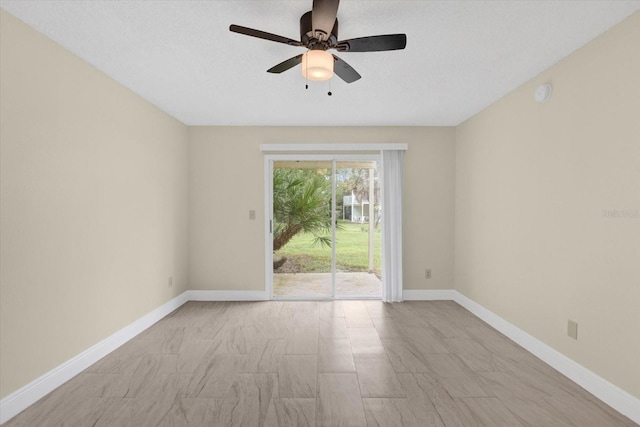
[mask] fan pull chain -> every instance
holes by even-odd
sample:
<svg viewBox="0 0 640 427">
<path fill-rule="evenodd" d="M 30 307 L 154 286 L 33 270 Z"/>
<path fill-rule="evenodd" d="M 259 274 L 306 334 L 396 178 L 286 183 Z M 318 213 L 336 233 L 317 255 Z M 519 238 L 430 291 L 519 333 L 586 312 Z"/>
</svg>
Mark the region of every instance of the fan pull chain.
<svg viewBox="0 0 640 427">
<path fill-rule="evenodd" d="M 308 89 L 308 61 L 309 60 L 305 61 L 305 89 L 309 90 Z"/>
<path fill-rule="evenodd" d="M 330 77 L 329 82 L 329 87 L 328 96 L 332 96 L 331 85 L 331 80 L 332 80 Z"/>
</svg>

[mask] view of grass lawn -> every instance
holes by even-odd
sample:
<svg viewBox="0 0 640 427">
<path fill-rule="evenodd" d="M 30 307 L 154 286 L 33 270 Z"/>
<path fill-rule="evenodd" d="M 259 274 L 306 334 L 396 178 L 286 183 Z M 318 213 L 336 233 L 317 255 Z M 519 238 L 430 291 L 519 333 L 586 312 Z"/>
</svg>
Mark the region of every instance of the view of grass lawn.
<svg viewBox="0 0 640 427">
<path fill-rule="evenodd" d="M 361 224 L 342 221 L 338 221 L 340 227 L 336 229 L 336 268 L 338 272 L 368 272 L 368 247 L 369 243 L 368 230 L 368 224 Z M 331 272 L 331 248 L 314 245 L 314 236 L 307 233 L 300 233 L 294 237 L 283 247 L 275 253 L 276 258 L 282 256 L 299 264 L 301 273 Z M 374 229 L 374 273 L 381 278 L 381 229 Z"/>
</svg>

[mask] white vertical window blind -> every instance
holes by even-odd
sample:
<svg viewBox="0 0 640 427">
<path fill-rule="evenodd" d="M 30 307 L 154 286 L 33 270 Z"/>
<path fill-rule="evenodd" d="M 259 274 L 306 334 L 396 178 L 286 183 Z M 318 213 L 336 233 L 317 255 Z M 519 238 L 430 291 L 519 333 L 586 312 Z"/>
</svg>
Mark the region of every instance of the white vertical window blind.
<svg viewBox="0 0 640 427">
<path fill-rule="evenodd" d="M 383 279 L 382 300 L 386 302 L 402 301 L 403 277 L 402 267 L 403 267 L 402 243 L 403 229 L 403 172 L 404 150 L 381 150 L 382 158 L 383 181 L 382 185 L 383 217 L 383 233 L 382 237 L 383 255 Z"/>
</svg>

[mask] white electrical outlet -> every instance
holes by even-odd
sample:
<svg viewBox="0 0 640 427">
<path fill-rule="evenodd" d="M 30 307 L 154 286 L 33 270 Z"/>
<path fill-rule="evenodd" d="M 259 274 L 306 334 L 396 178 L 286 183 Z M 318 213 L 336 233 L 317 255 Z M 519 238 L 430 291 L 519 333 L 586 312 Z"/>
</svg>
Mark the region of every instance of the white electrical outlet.
<svg viewBox="0 0 640 427">
<path fill-rule="evenodd" d="M 173 278 L 171 275 L 168 279 L 168 286 L 169 288 L 173 287 Z"/>
<path fill-rule="evenodd" d="M 431 279 L 432 276 L 431 269 L 426 269 L 425 272 L 425 279 Z"/>
<path fill-rule="evenodd" d="M 254 210 L 249 210 L 249 219 L 251 220 L 255 220 L 256 218 L 256 211 Z"/>
</svg>

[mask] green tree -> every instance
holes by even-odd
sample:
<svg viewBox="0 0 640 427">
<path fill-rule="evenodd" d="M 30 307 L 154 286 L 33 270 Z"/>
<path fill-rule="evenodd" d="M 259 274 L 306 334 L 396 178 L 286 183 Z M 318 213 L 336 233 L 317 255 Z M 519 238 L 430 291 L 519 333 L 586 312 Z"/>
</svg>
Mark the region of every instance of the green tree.
<svg viewBox="0 0 640 427">
<path fill-rule="evenodd" d="M 297 234 L 301 232 L 309 233 L 314 236 L 314 243 L 326 246 L 331 246 L 331 181 L 325 170 L 305 169 L 274 169 L 273 180 L 273 209 L 274 213 L 273 250 L 276 251 L 284 246 Z"/>
<path fill-rule="evenodd" d="M 371 203 L 372 212 L 374 212 L 375 227 L 377 228 L 380 220 L 379 209 L 380 190 L 378 186 L 377 176 L 372 184 L 370 181 L 368 168 L 343 168 L 338 171 L 337 179 L 338 183 L 338 189 L 345 195 L 353 195 L 357 204 L 367 200 Z M 369 185 L 374 185 L 374 201 L 369 201 Z"/>
<path fill-rule="evenodd" d="M 369 192 L 369 178 L 367 169 L 351 169 L 351 174 L 349 178 L 346 183 L 348 191 L 353 192 L 356 199 L 359 203 L 364 200 L 368 200 Z"/>
</svg>

